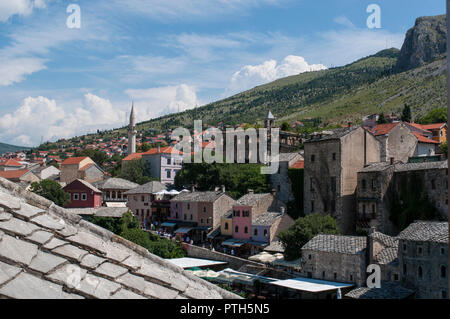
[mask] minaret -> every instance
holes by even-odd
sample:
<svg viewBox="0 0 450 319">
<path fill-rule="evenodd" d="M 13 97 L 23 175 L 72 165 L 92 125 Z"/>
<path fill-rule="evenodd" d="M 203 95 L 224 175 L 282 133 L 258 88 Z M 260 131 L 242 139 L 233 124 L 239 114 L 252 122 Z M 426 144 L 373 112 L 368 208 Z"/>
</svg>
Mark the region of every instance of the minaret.
<svg viewBox="0 0 450 319">
<path fill-rule="evenodd" d="M 135 153 L 136 153 L 136 138 L 137 132 L 135 126 L 135 118 L 134 107 L 134 103 L 133 101 L 130 117 L 130 122 L 128 132 L 128 155 Z"/>
</svg>

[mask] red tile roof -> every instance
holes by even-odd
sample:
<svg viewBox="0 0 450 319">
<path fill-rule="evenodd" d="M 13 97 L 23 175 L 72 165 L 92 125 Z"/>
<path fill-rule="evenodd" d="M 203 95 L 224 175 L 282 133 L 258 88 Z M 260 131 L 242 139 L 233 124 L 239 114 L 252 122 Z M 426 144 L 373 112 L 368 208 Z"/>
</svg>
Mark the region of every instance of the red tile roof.
<svg viewBox="0 0 450 319">
<path fill-rule="evenodd" d="M 125 157 L 122 161 L 130 161 L 140 159 L 142 158 L 143 153 L 133 153 Z"/>
<path fill-rule="evenodd" d="M 96 164 L 94 163 L 90 163 L 80 168 L 79 170 L 83 171 Z"/>
<path fill-rule="evenodd" d="M 0 162 L 0 166 L 8 166 L 19 167 L 23 167 L 24 165 L 13 159 L 9 159 L 3 162 Z"/>
<path fill-rule="evenodd" d="M 0 172 L 0 177 L 2 177 L 6 179 L 18 179 L 30 171 L 27 169 L 22 169 L 20 170 L 1 171 Z"/>
<path fill-rule="evenodd" d="M 177 150 L 170 146 L 166 147 L 158 148 L 153 148 L 142 154 L 146 155 L 163 154 L 181 154 L 181 152 Z"/>
<path fill-rule="evenodd" d="M 399 122 L 395 123 L 378 124 L 370 131 L 376 136 L 378 136 L 387 134 L 395 127 L 399 124 L 401 123 Z"/>
<path fill-rule="evenodd" d="M 444 125 L 445 127 L 446 123 L 437 123 L 433 124 L 430 124 L 422 125 L 423 128 L 427 130 L 434 130 L 441 129 Z"/>
<path fill-rule="evenodd" d="M 61 164 L 64 165 L 71 165 L 78 164 L 87 158 L 89 157 L 72 157 L 67 159 Z"/>
<path fill-rule="evenodd" d="M 420 143 L 437 144 L 441 144 L 437 141 L 435 141 L 428 138 L 416 132 L 413 132 L 413 133 L 417 138 Z"/>
<path fill-rule="evenodd" d="M 298 169 L 304 169 L 304 160 L 300 160 L 298 161 L 289 167 L 289 168 Z"/>
</svg>

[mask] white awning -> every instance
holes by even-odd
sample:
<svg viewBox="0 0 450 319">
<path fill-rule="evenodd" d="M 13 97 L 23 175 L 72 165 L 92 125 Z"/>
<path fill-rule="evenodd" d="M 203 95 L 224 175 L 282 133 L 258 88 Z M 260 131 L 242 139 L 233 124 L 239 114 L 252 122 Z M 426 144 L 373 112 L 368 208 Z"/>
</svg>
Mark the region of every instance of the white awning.
<svg viewBox="0 0 450 319">
<path fill-rule="evenodd" d="M 353 284 L 349 284 L 320 280 L 308 278 L 299 277 L 299 278 L 290 279 L 271 282 L 271 284 L 292 289 L 302 291 L 310 292 L 314 293 L 332 290 L 336 290 L 340 288 L 348 288 L 353 286 Z"/>
<path fill-rule="evenodd" d="M 217 261 L 213 260 L 201 259 L 185 257 L 185 258 L 166 259 L 173 264 L 185 269 L 196 267 L 205 267 L 219 265 L 224 265 L 228 263 L 226 262 Z"/>
</svg>

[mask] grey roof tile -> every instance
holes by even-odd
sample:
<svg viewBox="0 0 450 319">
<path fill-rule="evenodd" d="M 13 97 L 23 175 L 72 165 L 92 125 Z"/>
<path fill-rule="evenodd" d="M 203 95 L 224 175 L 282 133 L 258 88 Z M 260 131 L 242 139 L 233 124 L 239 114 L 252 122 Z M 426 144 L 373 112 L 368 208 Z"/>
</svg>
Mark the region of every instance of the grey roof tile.
<svg viewBox="0 0 450 319">
<path fill-rule="evenodd" d="M 40 226 L 53 230 L 62 230 L 65 226 L 64 222 L 60 219 L 54 218 L 56 217 L 51 217 L 47 214 L 43 215 L 40 215 L 36 217 L 31 220 L 32 222 L 37 224 Z"/>
<path fill-rule="evenodd" d="M 6 208 L 8 209 L 17 210 L 21 208 L 21 204 L 20 200 L 10 195 L 0 191 L 0 207 Z"/>
<path fill-rule="evenodd" d="M 316 236 L 303 246 L 302 249 L 312 250 L 325 252 L 336 253 L 353 254 L 357 254 L 366 249 L 367 237 L 363 236 L 352 236 L 330 235 L 325 235 L 321 234 Z"/>
<path fill-rule="evenodd" d="M 397 236 L 399 240 L 400 239 L 414 241 L 424 241 L 444 243 L 444 244 L 448 243 L 448 238 L 449 234 L 448 227 L 448 222 L 419 221 L 416 221 L 410 225 Z"/>
<path fill-rule="evenodd" d="M 53 249 L 52 252 L 53 252 L 71 259 L 78 261 L 80 261 L 82 257 L 89 253 L 88 252 L 77 247 L 69 244 L 66 244 Z"/>
<path fill-rule="evenodd" d="M 45 212 L 45 210 L 39 208 L 28 204 L 26 203 L 22 203 L 20 209 L 15 211 L 14 213 L 27 219 L 28 220 L 36 216 Z"/>
<path fill-rule="evenodd" d="M 386 282 L 381 283 L 381 288 L 371 288 L 363 287 L 357 288 L 347 293 L 345 296 L 346 297 L 354 299 L 404 299 L 414 294 L 414 291 L 406 288 L 396 283 Z"/>
<path fill-rule="evenodd" d="M 78 246 L 84 247 L 90 250 L 94 250 L 98 251 L 101 255 L 106 255 L 106 250 L 104 246 L 104 241 L 100 238 L 96 236 L 85 231 L 81 231 L 83 232 L 78 232 L 76 235 L 65 238 L 66 240 L 74 243 Z"/>
<path fill-rule="evenodd" d="M 75 289 L 83 294 L 89 295 L 91 298 L 106 299 L 110 298 L 112 294 L 119 290 L 121 286 L 119 284 L 109 280 L 89 274 L 88 273 Z"/>
<path fill-rule="evenodd" d="M 263 193 L 261 194 L 248 194 L 244 195 L 236 201 L 235 205 L 250 206 L 252 206 L 256 204 L 265 197 L 272 195 L 269 193 Z"/>
<path fill-rule="evenodd" d="M 115 279 L 123 275 L 129 271 L 125 268 L 109 262 L 105 262 L 95 269 L 95 272 L 102 275 L 112 279 Z"/>
<path fill-rule="evenodd" d="M 273 222 L 284 215 L 281 213 L 271 212 L 267 212 L 258 216 L 252 223 L 252 224 L 262 226 L 269 226 L 275 223 Z"/>
<path fill-rule="evenodd" d="M 66 286 L 70 288 L 74 288 L 80 285 L 81 282 L 87 274 L 87 270 L 84 269 L 76 265 L 72 264 L 67 264 L 63 266 L 56 269 L 46 276 L 51 279 L 62 285 Z"/>
<path fill-rule="evenodd" d="M 37 230 L 27 237 L 26 239 L 38 244 L 43 245 L 51 240 L 53 236 L 53 234 L 47 231 L 43 230 Z M 55 247 L 50 248 L 51 249 Z"/>
<path fill-rule="evenodd" d="M 395 172 L 414 171 L 419 170 L 440 169 L 447 169 L 448 167 L 448 162 L 446 161 L 439 161 L 437 162 L 433 162 L 413 163 L 408 163 L 395 165 Z"/>
<path fill-rule="evenodd" d="M 37 255 L 35 256 L 29 266 L 32 269 L 45 274 L 49 272 L 57 267 L 67 261 L 67 260 L 58 256 L 41 251 L 38 251 Z"/>
<path fill-rule="evenodd" d="M 4 263 L 0 261 L 0 285 L 2 285 L 13 278 L 22 271 L 22 269 L 8 264 Z"/>
<path fill-rule="evenodd" d="M 4 234 L 0 242 L 0 255 L 4 258 L 8 259 L 16 263 L 20 263 L 22 264 L 29 265 L 34 256 L 36 256 L 38 249 L 37 245 L 26 242 L 15 238 L 8 235 Z"/>
<path fill-rule="evenodd" d="M 174 197 L 171 201 L 178 202 L 184 202 L 188 201 L 193 202 L 214 202 L 218 199 L 223 195 L 225 195 L 226 194 L 221 191 L 197 191 L 193 192 L 182 192 Z"/>
<path fill-rule="evenodd" d="M 144 294 L 149 296 L 153 298 L 172 299 L 176 298 L 178 296 L 179 292 L 175 290 L 150 282 L 146 282 L 145 288 L 144 290 Z"/>
<path fill-rule="evenodd" d="M 69 242 L 64 241 L 54 237 L 48 243 L 44 244 L 43 248 L 49 249 L 51 250 L 64 245 L 68 243 Z"/>
<path fill-rule="evenodd" d="M 34 231 L 38 229 L 38 227 L 34 225 L 21 220 L 16 218 L 12 218 L 7 221 L 0 222 L 0 229 L 1 229 L 6 232 L 12 233 L 15 235 L 23 236 L 27 236 L 29 235 Z"/>
<path fill-rule="evenodd" d="M 168 189 L 166 185 L 158 181 L 152 181 L 150 182 L 136 187 L 124 193 L 125 195 L 144 194 L 151 194 L 156 193 L 160 191 Z"/>
<path fill-rule="evenodd" d="M 81 261 L 81 265 L 89 269 L 94 269 L 98 267 L 101 264 L 107 260 L 105 259 L 92 254 L 87 254 L 89 255 L 84 256 Z"/>
<path fill-rule="evenodd" d="M 111 296 L 111 299 L 146 299 L 146 298 L 131 291 L 126 289 L 121 288 L 121 289 Z"/>
<path fill-rule="evenodd" d="M 120 178 L 109 178 L 107 179 L 99 182 L 93 183 L 94 186 L 101 190 L 108 189 L 129 190 L 139 187 L 139 184 Z"/>
<path fill-rule="evenodd" d="M 7 221 L 11 219 L 12 218 L 12 214 L 4 212 L 5 211 L 0 211 L 0 222 Z"/>
</svg>

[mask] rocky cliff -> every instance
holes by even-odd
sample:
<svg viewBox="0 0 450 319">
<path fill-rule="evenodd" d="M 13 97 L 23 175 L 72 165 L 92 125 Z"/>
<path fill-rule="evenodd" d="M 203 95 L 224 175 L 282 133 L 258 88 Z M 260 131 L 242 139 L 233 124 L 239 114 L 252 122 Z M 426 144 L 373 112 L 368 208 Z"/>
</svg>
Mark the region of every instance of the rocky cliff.
<svg viewBox="0 0 450 319">
<path fill-rule="evenodd" d="M 396 68 L 396 72 L 401 72 L 415 68 L 416 68 L 441 56 L 446 53 L 446 18 L 444 14 L 439 16 L 423 17 L 417 18 L 414 26 L 407 32 L 404 43 L 401 49 Z"/>
</svg>

